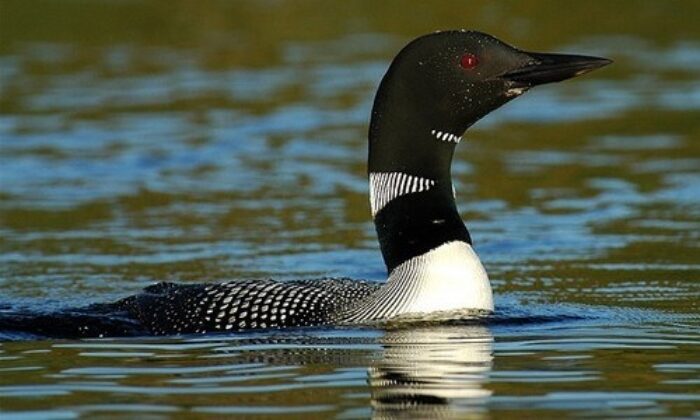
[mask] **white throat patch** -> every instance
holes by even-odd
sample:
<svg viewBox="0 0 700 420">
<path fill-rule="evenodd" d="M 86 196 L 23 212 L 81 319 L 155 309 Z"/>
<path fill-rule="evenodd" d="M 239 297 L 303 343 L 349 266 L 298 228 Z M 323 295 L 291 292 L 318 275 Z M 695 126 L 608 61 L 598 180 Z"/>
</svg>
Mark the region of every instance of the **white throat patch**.
<svg viewBox="0 0 700 420">
<path fill-rule="evenodd" d="M 370 204 L 373 217 L 386 205 L 392 200 L 400 196 L 411 193 L 426 191 L 435 185 L 435 181 L 430 179 L 406 174 L 399 172 L 380 172 L 376 173 L 370 173 L 369 177 L 370 189 Z"/>
</svg>

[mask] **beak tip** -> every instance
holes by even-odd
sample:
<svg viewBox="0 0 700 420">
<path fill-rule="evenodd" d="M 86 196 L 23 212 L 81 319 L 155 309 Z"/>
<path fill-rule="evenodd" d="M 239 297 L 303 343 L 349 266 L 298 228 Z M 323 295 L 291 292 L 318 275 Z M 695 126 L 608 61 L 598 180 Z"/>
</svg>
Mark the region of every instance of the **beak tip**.
<svg viewBox="0 0 700 420">
<path fill-rule="evenodd" d="M 587 65 L 583 66 L 578 72 L 576 72 L 575 76 L 581 75 L 601 68 L 609 65 L 613 63 L 613 60 L 607 58 L 599 57 L 590 57 L 590 60 Z"/>
<path fill-rule="evenodd" d="M 603 67 L 614 63 L 614 60 L 608 58 L 598 57 L 599 63 L 599 67 Z"/>
<path fill-rule="evenodd" d="M 584 64 L 581 69 L 575 74 L 578 75 L 584 74 L 589 72 L 609 65 L 613 63 L 613 60 L 607 58 L 599 57 L 590 57 L 588 63 Z"/>
</svg>

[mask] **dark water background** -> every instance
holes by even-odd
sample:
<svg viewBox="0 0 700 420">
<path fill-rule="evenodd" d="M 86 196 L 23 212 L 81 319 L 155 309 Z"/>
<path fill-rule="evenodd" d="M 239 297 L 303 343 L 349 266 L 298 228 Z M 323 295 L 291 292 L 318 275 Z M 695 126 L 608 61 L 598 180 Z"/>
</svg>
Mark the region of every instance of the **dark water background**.
<svg viewBox="0 0 700 420">
<path fill-rule="evenodd" d="M 203 417 L 225 414 L 304 417 L 445 417 L 700 416 L 700 1 L 501 2 L 305 1 L 164 1 L 160 2 L 0 1 L 0 11 L 0 308 L 48 308 L 109 300 L 135 292 L 154 281 L 196 282 L 269 277 L 288 279 L 335 275 L 381 280 L 385 275 L 369 214 L 365 168 L 367 119 L 375 88 L 394 53 L 411 38 L 433 30 L 463 27 L 484 30 L 525 49 L 595 54 L 613 58 L 616 64 L 580 79 L 531 92 L 478 123 L 457 150 L 454 172 L 458 204 L 494 285 L 501 322 L 490 325 L 427 325 L 396 328 L 295 330 L 202 337 L 65 341 L 29 340 L 0 342 L 0 418 L 139 417 Z"/>
</svg>

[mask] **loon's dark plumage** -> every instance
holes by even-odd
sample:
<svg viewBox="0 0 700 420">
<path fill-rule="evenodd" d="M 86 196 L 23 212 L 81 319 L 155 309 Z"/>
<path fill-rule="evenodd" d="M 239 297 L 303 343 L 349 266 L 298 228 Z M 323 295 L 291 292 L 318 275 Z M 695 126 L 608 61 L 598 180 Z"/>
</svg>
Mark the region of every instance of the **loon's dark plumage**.
<svg viewBox="0 0 700 420">
<path fill-rule="evenodd" d="M 196 333 L 219 331 L 321 325 L 339 321 L 339 315 L 355 302 L 365 298 L 378 289 L 379 284 L 342 278 L 280 282 L 269 280 L 251 280 L 212 284 L 181 285 L 172 283 L 162 283 L 146 288 L 143 293 L 120 300 L 114 304 L 115 309 L 122 309 L 138 320 L 153 334 Z"/>
<path fill-rule="evenodd" d="M 162 283 L 148 287 L 141 293 L 110 303 L 46 314 L 21 314 L 9 312 L 0 315 L 0 330 L 31 332 L 52 336 L 80 336 L 197 333 L 264 328 L 278 328 L 380 320 L 408 314 L 460 309 L 491 311 L 493 307 L 491 288 L 486 273 L 471 246 L 471 238 L 457 210 L 450 173 L 453 154 L 465 131 L 480 118 L 536 85 L 564 80 L 608 64 L 609 60 L 593 57 L 525 52 L 510 46 L 489 35 L 473 31 L 446 31 L 422 36 L 411 42 L 396 56 L 380 84 L 371 114 L 368 164 L 371 210 L 389 277 L 386 284 L 342 279 L 305 280 L 288 282 L 262 281 L 235 281 L 219 284 L 184 284 Z"/>
</svg>

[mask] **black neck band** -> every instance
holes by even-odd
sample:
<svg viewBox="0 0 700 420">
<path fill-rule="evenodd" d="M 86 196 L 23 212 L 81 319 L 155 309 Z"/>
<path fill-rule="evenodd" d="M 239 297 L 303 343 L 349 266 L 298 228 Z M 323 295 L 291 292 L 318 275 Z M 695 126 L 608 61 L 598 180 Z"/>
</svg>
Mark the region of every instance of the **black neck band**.
<svg viewBox="0 0 700 420">
<path fill-rule="evenodd" d="M 471 239 L 468 231 L 457 211 L 452 194 L 451 182 L 438 182 L 430 190 L 401 196 L 391 201 L 377 213 L 374 220 L 383 256 L 389 273 L 400 264 L 412 258 L 423 254 L 447 242 L 454 241 L 462 241 L 471 244 Z"/>
</svg>

